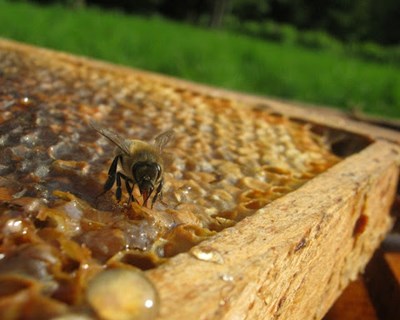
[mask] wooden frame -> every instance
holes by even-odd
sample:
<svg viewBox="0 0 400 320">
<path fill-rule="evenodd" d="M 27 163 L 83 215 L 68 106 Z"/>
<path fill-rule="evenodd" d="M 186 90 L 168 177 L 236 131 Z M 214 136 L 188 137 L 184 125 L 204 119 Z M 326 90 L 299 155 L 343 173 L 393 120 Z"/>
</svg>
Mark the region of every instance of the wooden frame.
<svg viewBox="0 0 400 320">
<path fill-rule="evenodd" d="M 134 73 L 205 94 L 237 99 L 256 107 L 267 108 L 295 119 L 330 129 L 343 131 L 371 142 L 368 146 L 350 156 L 295 191 L 273 202 L 231 228 L 226 229 L 195 247 L 190 252 L 179 254 L 160 267 L 145 272 L 155 285 L 160 295 L 161 305 L 159 319 L 301 319 L 322 318 L 349 282 L 357 278 L 392 225 L 390 210 L 395 194 L 398 181 L 400 158 L 400 135 L 394 132 L 349 120 L 342 113 L 313 107 L 307 108 L 293 103 L 230 92 L 150 73 L 122 67 L 0 39 L 0 50 L 8 49 L 26 51 L 77 64 L 88 64 L 95 68 L 111 70 L 120 74 Z M 207 259 L 199 258 L 199 253 L 206 253 Z"/>
</svg>

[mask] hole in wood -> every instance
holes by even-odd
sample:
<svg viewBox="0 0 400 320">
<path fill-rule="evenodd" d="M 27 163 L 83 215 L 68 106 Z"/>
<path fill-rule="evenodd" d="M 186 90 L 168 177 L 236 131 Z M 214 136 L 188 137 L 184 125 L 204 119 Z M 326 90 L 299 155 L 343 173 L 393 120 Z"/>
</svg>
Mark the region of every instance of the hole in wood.
<svg viewBox="0 0 400 320">
<path fill-rule="evenodd" d="M 311 130 L 316 133 L 325 137 L 326 141 L 331 147 L 331 151 L 336 155 L 340 157 L 347 157 L 351 155 L 355 154 L 359 152 L 371 144 L 372 141 L 366 137 L 350 133 L 342 130 L 338 130 L 317 125 L 313 125 Z"/>
<path fill-rule="evenodd" d="M 368 216 L 364 215 L 366 214 L 361 214 L 357 220 L 354 227 L 353 232 L 353 237 L 357 237 L 361 235 L 365 230 L 368 222 Z"/>
<path fill-rule="evenodd" d="M 365 148 L 370 144 L 369 140 L 363 137 L 359 136 L 347 135 L 345 134 L 336 141 L 332 142 L 331 147 L 333 153 L 338 156 L 342 157 L 346 157 L 359 152 Z"/>
</svg>

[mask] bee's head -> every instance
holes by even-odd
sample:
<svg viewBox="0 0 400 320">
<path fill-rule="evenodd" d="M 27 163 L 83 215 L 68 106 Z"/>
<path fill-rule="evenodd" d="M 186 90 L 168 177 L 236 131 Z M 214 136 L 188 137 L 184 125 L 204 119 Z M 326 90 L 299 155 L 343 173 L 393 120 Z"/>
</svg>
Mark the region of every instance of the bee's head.
<svg viewBox="0 0 400 320">
<path fill-rule="evenodd" d="M 132 168 L 132 174 L 136 181 L 138 185 L 140 192 L 143 197 L 143 205 L 146 206 L 148 200 L 154 189 L 155 183 L 159 180 L 161 173 L 161 169 L 160 165 L 155 162 L 140 161 L 134 164 Z"/>
</svg>

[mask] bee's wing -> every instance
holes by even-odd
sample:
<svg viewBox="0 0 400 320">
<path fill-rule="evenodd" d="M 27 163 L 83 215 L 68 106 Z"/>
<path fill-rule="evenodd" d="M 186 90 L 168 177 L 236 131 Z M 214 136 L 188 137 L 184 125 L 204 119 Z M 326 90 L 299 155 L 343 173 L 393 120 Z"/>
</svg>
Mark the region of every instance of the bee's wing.
<svg viewBox="0 0 400 320">
<path fill-rule="evenodd" d="M 126 154 L 129 155 L 130 151 L 129 152 L 129 147 L 130 145 L 127 140 L 123 138 L 119 135 L 113 131 L 102 127 L 98 124 L 92 121 L 91 120 L 90 124 L 92 128 L 105 137 L 113 143 L 122 151 Z"/>
<path fill-rule="evenodd" d="M 160 151 L 171 141 L 175 134 L 174 130 L 170 129 L 162 133 L 155 137 L 154 142 L 155 145 Z"/>
</svg>

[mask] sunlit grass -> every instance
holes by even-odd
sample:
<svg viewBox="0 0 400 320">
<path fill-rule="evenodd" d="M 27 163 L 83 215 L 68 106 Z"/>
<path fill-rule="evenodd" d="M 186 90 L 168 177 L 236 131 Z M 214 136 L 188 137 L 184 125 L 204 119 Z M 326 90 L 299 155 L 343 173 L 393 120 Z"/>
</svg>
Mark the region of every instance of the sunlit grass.
<svg viewBox="0 0 400 320">
<path fill-rule="evenodd" d="M 331 51 L 313 51 L 294 46 L 271 43 L 226 32 L 202 29 L 157 18 L 145 18 L 91 8 L 72 10 L 59 6 L 39 7 L 32 4 L 0 0 L 0 36 L 104 60 L 236 90 L 344 108 L 360 107 L 367 111 L 383 115 L 400 117 L 400 70 L 394 66 L 362 61 Z"/>
</svg>

